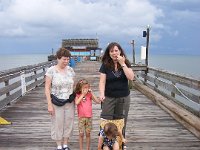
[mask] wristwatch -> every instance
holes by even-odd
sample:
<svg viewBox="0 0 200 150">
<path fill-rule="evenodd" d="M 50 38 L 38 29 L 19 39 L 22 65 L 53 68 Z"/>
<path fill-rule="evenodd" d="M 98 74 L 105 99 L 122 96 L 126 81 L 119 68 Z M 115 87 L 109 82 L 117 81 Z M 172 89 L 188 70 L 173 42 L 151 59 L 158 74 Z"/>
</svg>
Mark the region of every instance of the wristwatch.
<svg viewBox="0 0 200 150">
<path fill-rule="evenodd" d="M 120 66 L 122 67 L 122 68 L 126 66 L 126 64 L 124 64 Z"/>
</svg>

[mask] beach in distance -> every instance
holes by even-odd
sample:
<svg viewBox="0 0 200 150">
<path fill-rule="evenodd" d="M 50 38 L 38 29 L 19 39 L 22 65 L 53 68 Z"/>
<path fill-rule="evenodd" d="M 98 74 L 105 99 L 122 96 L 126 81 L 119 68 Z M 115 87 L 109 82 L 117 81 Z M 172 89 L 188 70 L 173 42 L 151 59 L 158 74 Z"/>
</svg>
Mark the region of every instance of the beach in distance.
<svg viewBox="0 0 200 150">
<path fill-rule="evenodd" d="M 186 76 L 190 76 L 195 78 L 196 79 L 200 79 L 200 65 L 199 67 L 200 61 L 200 56 L 198 55 L 149 55 L 149 66 L 152 67 L 157 68 L 168 71 L 173 73 L 177 73 Z M 28 65 L 38 64 L 39 63 L 48 61 L 47 58 L 49 54 L 14 54 L 10 55 L 1 55 L 0 58 L 0 71 Z M 139 55 L 136 54 L 136 63 L 144 63 L 144 60 L 141 60 Z M 127 55 L 128 58 L 132 63 L 133 57 L 131 54 Z"/>
</svg>

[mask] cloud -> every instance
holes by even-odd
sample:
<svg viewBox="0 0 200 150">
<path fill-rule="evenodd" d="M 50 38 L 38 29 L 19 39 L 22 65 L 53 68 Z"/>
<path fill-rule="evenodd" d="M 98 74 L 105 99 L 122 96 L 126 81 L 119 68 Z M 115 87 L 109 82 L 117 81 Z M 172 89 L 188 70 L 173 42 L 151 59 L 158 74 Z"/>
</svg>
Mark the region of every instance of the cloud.
<svg viewBox="0 0 200 150">
<path fill-rule="evenodd" d="M 146 0 L 141 1 L 139 0 L 133 0 L 117 1 L 113 0 L 109 1 L 101 0 L 98 1 L 80 0 L 13 0 L 8 1 L 5 0 L 1 1 L 3 7 L 1 10 L 0 19 L 5 20 L 1 26 L 0 30 L 2 31 L 6 30 L 4 36 L 24 36 L 25 33 L 28 36 L 33 36 L 38 35 L 44 36 L 60 34 L 64 33 L 69 36 L 78 35 L 82 36 L 87 35 L 95 35 L 95 34 L 108 36 L 111 34 L 118 37 L 122 35 L 125 36 L 137 35 L 141 34 L 141 28 L 145 28 L 146 24 L 150 24 L 156 28 L 162 28 L 163 25 L 161 23 L 157 23 L 157 19 L 163 16 L 162 10 L 158 9 Z M 21 32 L 12 32 L 19 30 L 20 27 Z"/>
<path fill-rule="evenodd" d="M 187 1 L 183 0 L 145 0 L 95 0 L 0 0 L 0 18 L 1 22 L 0 27 L 0 49 L 17 49 L 21 50 L 27 48 L 28 45 L 30 49 L 51 49 L 53 46 L 55 50 L 60 46 L 62 38 L 94 38 L 98 37 L 102 48 L 110 41 L 116 41 L 130 48 L 130 41 L 134 39 L 138 45 L 145 42 L 145 38 L 142 37 L 142 31 L 146 29 L 148 23 L 151 27 L 150 43 L 156 47 L 172 47 L 173 51 L 178 46 L 183 46 L 182 42 L 186 40 L 184 48 L 188 42 L 188 49 L 196 50 L 199 45 L 194 39 L 199 39 L 200 7 L 200 0 L 194 0 Z M 191 45 L 195 45 L 192 49 Z"/>
<path fill-rule="evenodd" d="M 7 36 L 13 37 L 17 36 L 22 37 L 26 36 L 24 31 L 21 27 L 17 27 L 12 29 L 11 28 L 8 30 L 4 30 L 2 33 L 2 35 Z"/>
</svg>

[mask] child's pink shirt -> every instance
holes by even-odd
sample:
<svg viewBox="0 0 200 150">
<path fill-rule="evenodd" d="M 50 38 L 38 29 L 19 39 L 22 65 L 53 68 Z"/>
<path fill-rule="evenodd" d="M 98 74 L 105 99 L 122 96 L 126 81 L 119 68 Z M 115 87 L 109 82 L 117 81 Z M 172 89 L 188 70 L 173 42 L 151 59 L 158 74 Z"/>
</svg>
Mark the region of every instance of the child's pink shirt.
<svg viewBox="0 0 200 150">
<path fill-rule="evenodd" d="M 89 91 L 89 93 L 87 93 L 85 97 L 86 99 L 85 101 L 81 100 L 79 104 L 77 106 L 78 117 L 81 118 L 83 117 L 90 118 L 92 117 L 92 95 Z M 76 97 L 78 97 L 82 94 L 76 94 Z"/>
</svg>

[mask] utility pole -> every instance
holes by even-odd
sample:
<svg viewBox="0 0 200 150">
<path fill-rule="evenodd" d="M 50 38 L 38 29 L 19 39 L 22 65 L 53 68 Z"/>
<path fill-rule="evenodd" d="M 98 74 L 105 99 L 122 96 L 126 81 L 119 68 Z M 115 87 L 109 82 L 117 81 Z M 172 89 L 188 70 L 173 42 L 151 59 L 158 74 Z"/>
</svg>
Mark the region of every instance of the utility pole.
<svg viewBox="0 0 200 150">
<path fill-rule="evenodd" d="M 143 37 L 146 37 L 146 55 L 145 64 L 147 68 L 147 70 L 145 72 L 144 82 L 146 83 L 147 81 L 148 67 L 148 57 L 149 43 L 149 37 L 150 27 L 148 24 L 147 29 L 146 31 L 143 31 Z"/>
<path fill-rule="evenodd" d="M 148 24 L 147 29 L 146 31 L 143 31 L 143 37 L 146 37 L 146 56 L 145 63 L 147 67 L 148 65 L 148 57 L 149 43 L 149 35 L 150 31 L 150 27 Z"/>
<path fill-rule="evenodd" d="M 131 42 L 133 50 L 133 65 L 135 65 L 135 51 L 134 44 L 134 40 L 131 41 Z"/>
<path fill-rule="evenodd" d="M 52 47 L 52 55 L 54 55 L 54 49 Z"/>
<path fill-rule="evenodd" d="M 148 65 L 148 57 L 149 43 L 149 38 L 150 26 L 148 24 L 147 28 L 147 32 L 146 35 L 147 33 L 146 38 L 146 58 L 145 63 L 147 67 Z"/>
</svg>

